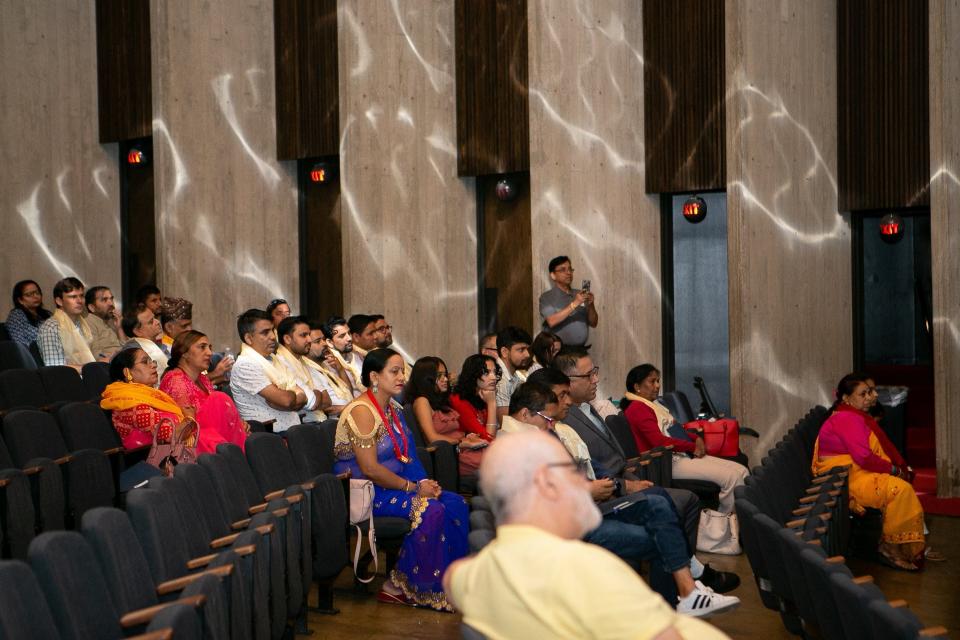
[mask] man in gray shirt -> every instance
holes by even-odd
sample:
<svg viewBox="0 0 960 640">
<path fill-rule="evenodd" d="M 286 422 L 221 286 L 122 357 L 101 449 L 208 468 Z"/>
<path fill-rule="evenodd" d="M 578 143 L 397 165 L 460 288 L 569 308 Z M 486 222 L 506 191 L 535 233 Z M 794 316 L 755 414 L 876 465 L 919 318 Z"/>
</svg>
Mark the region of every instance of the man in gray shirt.
<svg viewBox="0 0 960 640">
<path fill-rule="evenodd" d="M 572 288 L 574 270 L 568 256 L 559 256 L 552 259 L 549 264 L 549 275 L 555 286 L 542 294 L 539 300 L 539 311 L 543 321 L 543 329 L 554 333 L 560 337 L 564 346 L 584 346 L 588 340 L 590 327 L 596 328 L 598 321 L 598 316 L 594 303 L 594 295 L 588 290 L 583 291 Z"/>
</svg>

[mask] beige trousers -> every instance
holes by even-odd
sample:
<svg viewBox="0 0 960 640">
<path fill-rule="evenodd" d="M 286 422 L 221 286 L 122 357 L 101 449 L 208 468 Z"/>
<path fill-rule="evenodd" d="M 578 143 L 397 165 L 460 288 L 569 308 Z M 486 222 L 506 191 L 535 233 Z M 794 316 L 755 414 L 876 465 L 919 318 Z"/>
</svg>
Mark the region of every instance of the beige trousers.
<svg viewBox="0 0 960 640">
<path fill-rule="evenodd" d="M 702 458 L 690 458 L 685 455 L 675 455 L 673 457 L 673 478 L 678 479 L 692 479 L 710 481 L 720 486 L 719 501 L 719 511 L 726 514 L 734 511 L 734 491 L 735 487 L 742 485 L 749 472 L 745 467 L 735 462 L 707 455 Z"/>
</svg>

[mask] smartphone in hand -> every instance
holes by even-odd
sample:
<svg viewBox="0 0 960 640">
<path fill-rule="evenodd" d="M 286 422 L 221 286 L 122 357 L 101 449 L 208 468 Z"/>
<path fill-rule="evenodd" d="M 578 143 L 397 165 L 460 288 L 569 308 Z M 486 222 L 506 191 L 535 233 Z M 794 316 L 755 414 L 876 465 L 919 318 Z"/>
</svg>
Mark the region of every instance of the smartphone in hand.
<svg viewBox="0 0 960 640">
<path fill-rule="evenodd" d="M 585 293 L 589 293 L 591 288 L 591 281 L 586 279 L 582 281 L 582 283 L 581 290 Z"/>
</svg>

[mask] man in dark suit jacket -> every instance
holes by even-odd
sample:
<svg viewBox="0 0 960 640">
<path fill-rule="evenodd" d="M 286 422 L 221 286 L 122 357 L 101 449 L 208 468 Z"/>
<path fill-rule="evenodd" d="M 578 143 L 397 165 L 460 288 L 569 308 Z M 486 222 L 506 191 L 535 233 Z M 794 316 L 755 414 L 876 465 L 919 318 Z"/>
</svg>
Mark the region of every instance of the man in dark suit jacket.
<svg viewBox="0 0 960 640">
<path fill-rule="evenodd" d="M 618 496 L 643 490 L 669 496 L 676 508 L 691 551 L 695 553 L 700 514 L 700 502 L 696 495 L 688 490 L 656 487 L 643 488 L 647 486 L 626 469 L 626 457 L 614 434 L 608 429 L 603 419 L 589 403 L 595 398 L 599 379 L 599 371 L 586 350 L 578 347 L 565 348 L 555 359 L 553 365 L 570 379 L 570 395 L 573 402 L 564 422 L 576 431 L 587 445 L 596 476 L 613 478 L 618 484 Z M 720 593 L 727 585 L 715 587 Z M 731 575 L 728 579 L 732 580 L 735 576 Z"/>
</svg>

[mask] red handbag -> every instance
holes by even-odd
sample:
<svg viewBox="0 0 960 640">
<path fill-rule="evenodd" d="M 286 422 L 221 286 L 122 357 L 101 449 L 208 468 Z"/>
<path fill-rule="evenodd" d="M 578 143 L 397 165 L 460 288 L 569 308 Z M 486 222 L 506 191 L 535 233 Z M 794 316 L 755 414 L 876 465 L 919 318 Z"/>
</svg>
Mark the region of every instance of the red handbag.
<svg viewBox="0 0 960 640">
<path fill-rule="evenodd" d="M 720 457 L 736 457 L 739 453 L 739 424 L 737 420 L 729 418 L 722 418 L 714 420 L 698 420 L 685 423 L 684 427 L 692 437 L 703 437 L 706 448 L 707 454 Z"/>
</svg>

